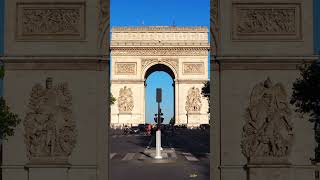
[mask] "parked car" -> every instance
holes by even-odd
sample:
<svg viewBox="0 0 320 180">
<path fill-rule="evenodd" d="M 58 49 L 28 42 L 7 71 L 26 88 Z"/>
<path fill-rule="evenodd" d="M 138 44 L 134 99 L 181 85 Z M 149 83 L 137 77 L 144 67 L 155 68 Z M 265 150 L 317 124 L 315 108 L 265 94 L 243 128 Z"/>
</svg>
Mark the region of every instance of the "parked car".
<svg viewBox="0 0 320 180">
<path fill-rule="evenodd" d="M 130 133 L 132 134 L 136 134 L 140 132 L 139 127 L 137 126 L 132 126 L 130 129 Z"/>
<path fill-rule="evenodd" d="M 205 130 L 210 129 L 210 125 L 208 124 L 201 124 L 199 128 Z"/>
<path fill-rule="evenodd" d="M 138 127 L 140 132 L 144 132 L 146 129 L 146 125 L 144 124 L 139 124 Z"/>
</svg>

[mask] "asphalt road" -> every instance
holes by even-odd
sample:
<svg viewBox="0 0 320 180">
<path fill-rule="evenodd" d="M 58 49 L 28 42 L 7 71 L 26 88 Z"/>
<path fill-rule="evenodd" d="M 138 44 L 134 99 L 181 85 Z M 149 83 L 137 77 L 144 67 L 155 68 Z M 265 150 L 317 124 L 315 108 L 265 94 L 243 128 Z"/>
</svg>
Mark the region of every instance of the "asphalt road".
<svg viewBox="0 0 320 180">
<path fill-rule="evenodd" d="M 162 132 L 162 147 L 166 149 L 168 148 L 172 148 L 176 151 L 173 153 L 167 153 L 169 158 L 175 158 L 175 161 L 170 163 L 152 163 L 144 161 L 144 151 L 149 145 L 151 148 L 155 147 L 155 136 L 146 136 L 142 134 L 136 134 L 122 135 L 122 132 L 112 132 L 110 135 L 110 165 L 109 174 L 111 180 L 118 180 L 139 179 L 146 180 L 144 179 L 157 180 L 183 180 L 187 179 L 208 180 L 209 178 L 209 131 L 181 129 L 174 134 Z"/>
</svg>

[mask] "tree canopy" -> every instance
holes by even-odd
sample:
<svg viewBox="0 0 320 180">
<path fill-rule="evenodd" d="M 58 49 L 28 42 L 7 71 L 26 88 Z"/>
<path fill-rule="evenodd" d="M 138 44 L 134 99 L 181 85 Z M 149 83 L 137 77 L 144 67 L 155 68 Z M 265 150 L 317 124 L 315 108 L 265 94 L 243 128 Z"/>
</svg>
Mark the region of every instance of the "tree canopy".
<svg viewBox="0 0 320 180">
<path fill-rule="evenodd" d="M 296 80 L 293 84 L 293 93 L 290 102 L 292 104 L 296 107 L 295 111 L 303 114 L 308 113 L 310 117 L 309 121 L 314 123 L 315 139 L 318 145 L 315 150 L 315 157 L 314 161 L 320 162 L 320 61 L 318 60 L 309 65 L 304 64 L 300 69 L 301 77 Z"/>
</svg>

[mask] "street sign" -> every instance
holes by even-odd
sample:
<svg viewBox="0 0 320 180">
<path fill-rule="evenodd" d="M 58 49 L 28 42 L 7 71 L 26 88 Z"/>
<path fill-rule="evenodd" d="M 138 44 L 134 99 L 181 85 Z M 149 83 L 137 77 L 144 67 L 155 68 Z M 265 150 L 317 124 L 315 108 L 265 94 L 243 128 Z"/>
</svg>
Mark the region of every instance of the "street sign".
<svg viewBox="0 0 320 180">
<path fill-rule="evenodd" d="M 156 91 L 156 101 L 157 103 L 161 103 L 162 99 L 162 89 L 161 88 L 157 88 Z"/>
</svg>

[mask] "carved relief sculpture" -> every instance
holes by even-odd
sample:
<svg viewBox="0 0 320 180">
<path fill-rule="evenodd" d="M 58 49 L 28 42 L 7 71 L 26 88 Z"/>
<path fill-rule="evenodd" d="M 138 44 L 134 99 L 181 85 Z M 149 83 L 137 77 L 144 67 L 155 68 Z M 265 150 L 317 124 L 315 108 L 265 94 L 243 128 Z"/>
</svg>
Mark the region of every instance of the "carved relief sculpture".
<svg viewBox="0 0 320 180">
<path fill-rule="evenodd" d="M 202 104 L 201 100 L 201 96 L 199 88 L 197 88 L 193 87 L 189 89 L 187 97 L 186 104 L 185 108 L 188 113 L 191 113 L 200 112 Z"/>
<path fill-rule="evenodd" d="M 27 156 L 29 157 L 30 163 L 35 163 L 42 162 L 49 163 L 64 162 L 66 163 L 74 148 L 76 143 L 76 126 L 72 114 L 71 105 L 72 107 L 72 98 L 67 83 L 61 83 L 54 86 L 52 78 L 47 78 L 45 88 L 40 83 L 33 86 L 29 103 L 29 109 L 24 120 L 25 136 L 25 142 L 27 150 Z"/>
<path fill-rule="evenodd" d="M 208 54 L 208 49 L 206 48 L 196 48 L 198 47 L 190 48 L 148 48 L 123 48 L 113 47 L 111 51 L 111 55 L 116 56 L 207 56 Z"/>
<path fill-rule="evenodd" d="M 123 89 L 122 87 L 119 92 L 118 103 L 119 112 L 122 113 L 130 113 L 133 109 L 134 106 L 133 95 L 131 88 L 127 88 L 125 85 Z"/>
<path fill-rule="evenodd" d="M 300 39 L 300 6 L 297 4 L 268 4 L 264 5 L 258 4 L 235 3 L 234 6 L 234 29 L 233 38 L 236 39 L 251 38 L 249 37 L 254 35 L 253 39 L 259 39 L 264 37 L 262 36 L 269 36 L 268 38 L 272 37 L 271 39 L 277 38 L 284 39 Z"/>
<path fill-rule="evenodd" d="M 146 68 L 149 65 L 153 63 L 159 63 L 157 64 L 166 63 L 172 66 L 176 71 L 177 73 L 178 71 L 178 59 L 162 58 L 146 58 L 141 60 L 142 70 Z"/>
<path fill-rule="evenodd" d="M 84 22 L 85 24 L 84 15 L 84 4 L 78 3 L 68 3 L 64 4 L 60 3 L 56 3 L 55 5 L 49 4 L 20 3 L 19 3 L 18 6 L 18 18 L 17 33 L 18 39 L 30 39 L 34 38 L 39 40 L 40 39 L 44 39 L 48 40 L 53 39 L 55 40 L 60 39 L 84 39 Z"/>
<path fill-rule="evenodd" d="M 285 89 L 283 85 L 279 83 L 274 85 L 268 77 L 267 80 L 256 85 L 253 89 L 250 98 L 250 102 L 248 107 L 246 110 L 246 122 L 243 129 L 241 145 L 243 154 L 248 158 L 249 163 L 288 163 L 287 158 L 290 152 L 293 135 L 292 131 L 293 127 L 290 117 L 291 113 L 288 102 L 288 97 Z"/>
<path fill-rule="evenodd" d="M 109 49 L 106 47 L 109 47 L 108 33 L 110 30 L 110 12 L 109 1 L 107 0 L 98 0 L 99 6 L 99 22 L 98 31 L 99 47 L 102 48 Z"/>
<path fill-rule="evenodd" d="M 203 74 L 204 72 L 204 64 L 202 63 L 184 63 L 183 66 L 183 73 L 186 74 Z"/>
<path fill-rule="evenodd" d="M 218 24 L 218 0 L 210 0 L 210 27 L 211 43 L 213 47 L 214 48 L 212 52 L 213 54 L 217 47 L 217 35 L 219 27 Z"/>
<path fill-rule="evenodd" d="M 116 74 L 134 74 L 132 75 L 136 74 L 136 63 L 116 63 Z"/>
</svg>

